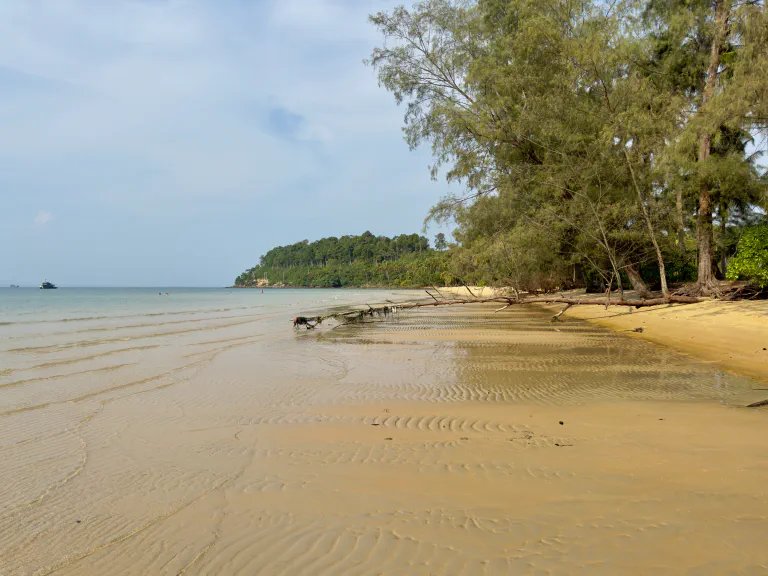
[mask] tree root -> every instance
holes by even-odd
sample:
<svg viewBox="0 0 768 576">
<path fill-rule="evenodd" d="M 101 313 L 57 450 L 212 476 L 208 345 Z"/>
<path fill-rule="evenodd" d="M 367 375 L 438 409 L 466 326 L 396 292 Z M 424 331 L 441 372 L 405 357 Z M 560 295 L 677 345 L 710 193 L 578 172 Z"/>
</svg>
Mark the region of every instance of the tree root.
<svg viewBox="0 0 768 576">
<path fill-rule="evenodd" d="M 730 286 L 728 283 L 720 284 L 715 281 L 708 284 L 695 283 L 684 286 L 675 292 L 675 295 L 679 296 L 702 297 L 710 296 L 721 297 L 724 291 L 728 290 Z"/>
</svg>

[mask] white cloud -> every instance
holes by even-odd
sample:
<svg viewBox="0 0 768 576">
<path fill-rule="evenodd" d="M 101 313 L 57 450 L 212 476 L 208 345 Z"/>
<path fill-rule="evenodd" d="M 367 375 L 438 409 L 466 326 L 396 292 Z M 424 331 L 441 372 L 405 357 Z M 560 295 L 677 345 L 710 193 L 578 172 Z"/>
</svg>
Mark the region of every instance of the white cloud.
<svg viewBox="0 0 768 576">
<path fill-rule="evenodd" d="M 42 210 L 44 211 L 40 211 L 34 219 L 34 222 L 36 226 L 40 227 L 44 226 L 53 220 L 54 220 L 54 215 L 50 212 Z"/>
<path fill-rule="evenodd" d="M 251 264 L 274 243 L 364 231 L 392 234 L 416 231 L 429 207 L 448 187 L 429 182 L 427 150 L 410 154 L 400 131 L 403 109 L 395 106 L 391 95 L 377 85 L 375 73 L 361 62 L 381 39 L 366 14 L 391 7 L 403 0 L 265 0 L 258 2 L 191 0 L 89 2 L 85 0 L 0 0 L 0 195 L 0 200 L 9 200 L 0 211 L 0 239 L 44 205 L 54 210 L 66 225 L 59 233 L 63 244 L 101 225 L 110 228 L 99 247 L 112 252 L 98 265 L 99 279 L 125 273 L 130 283 L 194 282 L 183 275 L 198 265 L 202 248 Z M 132 239 L 125 249 L 141 252 L 153 234 L 179 243 L 174 257 L 158 267 L 167 275 L 152 281 L 139 270 L 117 265 L 120 243 Z M 42 210 L 33 221 L 39 228 L 51 222 L 54 215 Z M 137 239 L 134 233 L 138 222 L 146 232 Z M 20 257 L 20 262 L 31 267 L 34 259 Z M 233 264 L 222 261 L 228 278 Z M 406 203 L 413 208 L 404 213 L 399 207 Z"/>
</svg>

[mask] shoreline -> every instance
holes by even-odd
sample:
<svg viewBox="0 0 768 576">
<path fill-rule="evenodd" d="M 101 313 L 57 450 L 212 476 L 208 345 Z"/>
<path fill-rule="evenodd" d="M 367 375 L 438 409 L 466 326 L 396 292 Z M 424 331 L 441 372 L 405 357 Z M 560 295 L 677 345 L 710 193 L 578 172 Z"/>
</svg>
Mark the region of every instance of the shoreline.
<svg viewBox="0 0 768 576">
<path fill-rule="evenodd" d="M 573 306 L 565 312 L 564 317 L 584 320 L 630 336 L 668 347 L 700 361 L 717 365 L 734 374 L 753 378 L 768 383 L 768 301 L 732 301 L 709 300 L 696 304 L 673 304 L 650 307 L 641 310 L 613 307 L 607 310 L 597 306 Z M 262 289 L 292 289 L 313 290 L 322 289 L 345 290 L 405 290 L 422 291 L 426 288 L 410 288 L 366 286 L 349 286 L 338 288 L 271 286 Z M 504 290 L 492 287 L 469 286 L 471 297 L 492 297 Z M 466 286 L 437 287 L 441 292 L 464 297 L 470 296 Z M 535 304 L 542 308 L 558 313 L 562 308 L 561 304 Z M 259 289 L 251 286 L 232 286 L 227 289 Z M 633 332 L 638 328 L 642 328 L 642 332 Z M 595 298 L 603 296 L 595 293 Z"/>
<path fill-rule="evenodd" d="M 273 290 L 295 289 L 300 290 L 391 290 L 404 291 L 409 290 L 422 291 L 431 287 L 406 287 L 369 285 L 371 286 L 350 286 L 330 287 L 308 286 L 227 286 L 223 289 L 244 289 L 248 290 L 252 289 Z"/>
</svg>

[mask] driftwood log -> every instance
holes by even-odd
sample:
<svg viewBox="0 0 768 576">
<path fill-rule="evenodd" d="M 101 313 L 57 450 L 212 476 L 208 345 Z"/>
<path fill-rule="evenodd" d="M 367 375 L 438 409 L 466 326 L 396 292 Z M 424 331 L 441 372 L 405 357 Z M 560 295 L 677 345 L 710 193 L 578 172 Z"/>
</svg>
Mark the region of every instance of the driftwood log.
<svg viewBox="0 0 768 576">
<path fill-rule="evenodd" d="M 500 296 L 485 298 L 450 298 L 438 299 L 432 293 L 427 292 L 433 300 L 420 302 L 389 303 L 385 305 L 374 307 L 367 305 L 369 309 L 344 311 L 328 314 L 323 316 L 307 317 L 300 316 L 293 319 L 293 326 L 297 329 L 303 327 L 307 329 L 312 329 L 326 320 L 335 319 L 345 323 L 353 323 L 362 321 L 370 317 L 387 317 L 404 310 L 430 307 L 490 303 L 504 304 L 496 312 L 500 311 L 515 305 L 522 305 L 536 303 L 561 303 L 566 305 L 565 309 L 554 317 L 552 321 L 557 321 L 562 313 L 568 308 L 575 305 L 612 306 L 619 306 L 639 308 L 669 304 L 691 304 L 703 301 L 696 297 L 672 295 L 666 298 L 652 298 L 635 300 L 617 299 L 592 299 L 550 296 L 514 297 Z"/>
<path fill-rule="evenodd" d="M 768 406 L 768 400 L 764 400 L 762 401 L 756 402 L 748 405 L 747 407 L 750 408 Z"/>
</svg>

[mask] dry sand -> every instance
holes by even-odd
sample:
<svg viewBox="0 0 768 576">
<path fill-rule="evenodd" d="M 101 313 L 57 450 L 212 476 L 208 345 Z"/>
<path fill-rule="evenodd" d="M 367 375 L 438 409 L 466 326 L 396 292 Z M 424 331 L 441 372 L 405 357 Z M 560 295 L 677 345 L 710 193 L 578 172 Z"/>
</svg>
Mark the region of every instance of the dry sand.
<svg viewBox="0 0 768 576">
<path fill-rule="evenodd" d="M 492 307 L 405 313 L 396 323 L 295 333 L 263 317 L 197 319 L 167 327 L 125 328 L 95 344 L 77 332 L 22 350 L 16 373 L 0 381 L 0 574 L 418 575 L 603 574 L 760 574 L 768 572 L 768 411 L 738 407 L 767 395 L 754 381 L 726 374 L 661 347 L 576 320 L 553 326 L 548 311 L 518 308 L 494 315 Z M 130 346 L 118 337 L 128 332 L 135 336 Z"/>
</svg>

